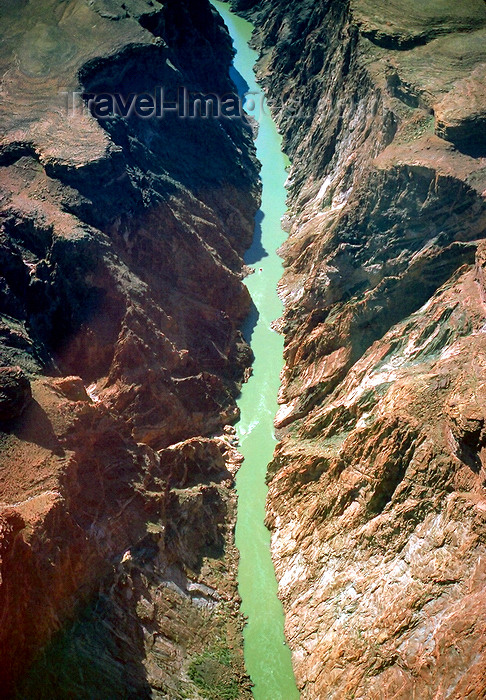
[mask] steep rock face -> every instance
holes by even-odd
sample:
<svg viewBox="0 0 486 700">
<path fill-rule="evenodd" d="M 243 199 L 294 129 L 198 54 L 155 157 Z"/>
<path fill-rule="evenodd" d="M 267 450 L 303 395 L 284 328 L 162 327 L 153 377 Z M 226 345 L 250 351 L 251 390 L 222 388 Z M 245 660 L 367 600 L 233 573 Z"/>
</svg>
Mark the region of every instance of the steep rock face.
<svg viewBox="0 0 486 700">
<path fill-rule="evenodd" d="M 486 192 L 484 68 L 486 64 L 486 5 L 480 0 L 457 4 L 446 0 L 379 2 L 361 0 L 273 4 L 264 1 L 234 3 L 256 22 L 255 44 L 261 53 L 259 71 L 290 157 L 288 239 L 282 250 L 286 269 L 279 289 L 286 308 L 279 325 L 285 336 L 284 368 L 276 423 L 281 439 L 269 470 L 268 525 L 273 529 L 272 550 L 286 615 L 286 629 L 302 698 L 481 698 L 485 692 L 484 546 L 486 494 L 484 490 L 485 352 L 484 242 L 486 230 Z"/>
<path fill-rule="evenodd" d="M 153 94 L 162 86 L 171 100 L 180 85 L 197 92 L 225 94 L 234 90 L 227 74 L 233 53 L 227 32 L 208 2 L 44 0 L 2 5 L 2 106 L 0 110 L 0 359 L 2 370 L 0 453 L 0 681 L 4 697 L 21 677 L 21 693 L 30 697 L 80 696 L 196 697 L 206 681 L 190 670 L 205 649 L 223 649 L 225 661 L 206 683 L 246 694 L 234 574 L 236 557 L 232 543 L 234 496 L 231 487 L 237 459 L 227 436 L 204 441 L 237 417 L 234 398 L 252 357 L 237 328 L 249 309 L 242 256 L 251 239 L 259 195 L 251 129 L 242 119 L 180 118 L 171 111 L 150 119 L 109 114 L 107 119 L 93 108 L 93 94 Z"/>
</svg>

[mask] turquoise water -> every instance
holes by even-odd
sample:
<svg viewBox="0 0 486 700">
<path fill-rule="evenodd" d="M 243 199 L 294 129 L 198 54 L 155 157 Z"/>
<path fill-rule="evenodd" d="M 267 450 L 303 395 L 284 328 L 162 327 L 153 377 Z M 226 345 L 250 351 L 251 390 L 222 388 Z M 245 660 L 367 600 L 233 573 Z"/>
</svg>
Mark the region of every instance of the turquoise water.
<svg viewBox="0 0 486 700">
<path fill-rule="evenodd" d="M 236 427 L 245 460 L 237 475 L 238 513 L 235 541 L 240 552 L 239 589 L 242 600 L 242 612 L 249 618 L 244 633 L 246 666 L 254 684 L 253 694 L 256 700 L 294 700 L 299 698 L 292 669 L 290 651 L 286 645 L 283 631 L 284 619 L 282 606 L 277 596 L 277 585 L 270 553 L 270 534 L 264 525 L 266 490 L 265 478 L 267 466 L 272 457 L 275 444 L 273 421 L 277 408 L 277 395 L 282 364 L 283 339 L 269 327 L 271 322 L 282 314 L 282 306 L 275 289 L 284 269 L 275 251 L 286 240 L 279 221 L 286 210 L 285 201 L 286 159 L 281 150 L 281 139 L 267 109 L 261 105 L 261 91 L 255 81 L 252 68 L 258 55 L 248 45 L 253 25 L 230 12 L 226 4 L 214 0 L 213 5 L 218 9 L 228 27 L 237 51 L 233 66 L 256 96 L 248 97 L 246 108 L 258 121 L 257 156 L 262 165 L 261 174 L 263 188 L 261 210 L 258 215 L 254 243 L 245 258 L 257 271 L 245 280 L 256 308 L 248 320 L 244 331 L 251 344 L 255 357 L 252 377 L 243 387 L 238 403 L 242 417 Z"/>
</svg>

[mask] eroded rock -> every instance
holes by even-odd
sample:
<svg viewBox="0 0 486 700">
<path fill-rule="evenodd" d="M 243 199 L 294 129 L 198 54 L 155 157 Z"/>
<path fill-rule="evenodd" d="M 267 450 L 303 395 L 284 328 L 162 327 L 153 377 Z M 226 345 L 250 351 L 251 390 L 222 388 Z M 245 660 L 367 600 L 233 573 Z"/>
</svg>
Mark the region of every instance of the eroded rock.
<svg viewBox="0 0 486 700">
<path fill-rule="evenodd" d="M 292 165 L 289 175 L 289 238 L 282 248 L 286 268 L 279 290 L 286 308 L 278 326 L 286 340 L 277 420 L 280 438 L 268 476 L 267 522 L 272 529 L 272 549 L 297 681 L 303 698 L 447 698 L 481 697 L 485 694 L 484 591 L 485 466 L 484 431 L 485 344 L 484 245 L 486 223 L 483 121 L 486 110 L 483 93 L 486 7 L 483 2 L 383 2 L 275 3 L 238 3 L 258 25 L 254 43 L 261 52 L 259 74 L 270 95 Z"/>
<path fill-rule="evenodd" d="M 233 546 L 234 497 L 220 448 L 206 438 L 236 416 L 235 398 L 252 356 L 238 329 L 250 305 L 242 256 L 251 241 L 259 194 L 251 128 L 245 120 L 181 119 L 167 113 L 163 119 L 96 118 L 86 93 L 153 93 L 157 86 L 225 94 L 235 89 L 228 76 L 232 53 L 230 37 L 208 2 L 41 0 L 33 6 L 20 2 L 2 6 L 2 105 L 0 109 L 0 360 L 7 366 L 20 366 L 32 379 L 35 400 L 26 405 L 28 389 L 19 375 L 7 375 L 5 417 L 19 416 L 0 432 L 0 509 L 17 511 L 27 526 L 1 542 L 0 685 L 6 698 L 21 677 L 20 695 L 33 696 L 41 686 L 47 694 L 122 696 L 169 695 L 176 698 L 198 693 L 187 673 L 192 657 L 222 638 L 232 638 L 231 667 L 244 698 L 250 696 L 242 658 L 241 622 L 229 601 L 236 601 L 236 552 Z M 194 584 L 225 592 L 209 621 L 188 592 L 186 562 Z M 166 543 L 178 522 L 188 524 L 181 549 Z M 181 501 L 172 521 L 167 512 L 174 498 Z M 30 668 L 42 649 L 42 660 Z"/>
</svg>

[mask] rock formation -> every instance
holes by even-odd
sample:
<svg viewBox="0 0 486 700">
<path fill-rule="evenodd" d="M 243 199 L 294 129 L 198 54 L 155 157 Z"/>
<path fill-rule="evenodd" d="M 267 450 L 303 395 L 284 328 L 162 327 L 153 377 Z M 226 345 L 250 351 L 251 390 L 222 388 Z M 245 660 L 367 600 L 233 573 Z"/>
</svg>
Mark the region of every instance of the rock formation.
<svg viewBox="0 0 486 700">
<path fill-rule="evenodd" d="M 0 367 L 0 420 L 4 421 L 8 421 L 19 417 L 25 409 L 32 397 L 30 385 L 29 381 L 22 371 L 20 367 Z"/>
<path fill-rule="evenodd" d="M 486 693 L 485 539 L 486 353 L 485 260 L 486 214 L 486 4 L 481 0 L 456 3 L 449 0 L 336 0 L 274 3 L 269 0 L 237 0 L 234 5 L 256 23 L 255 45 L 260 50 L 259 70 L 290 157 L 288 239 L 282 250 L 286 270 L 279 289 L 286 308 L 279 325 L 285 337 L 285 364 L 276 423 L 281 439 L 269 472 L 268 524 L 273 530 L 272 547 L 297 679 L 303 698 L 394 698 L 447 699 L 484 698 Z"/>
<path fill-rule="evenodd" d="M 251 241 L 259 194 L 251 128 L 241 119 L 180 119 L 170 110 L 153 119 L 99 113 L 93 106 L 93 95 L 153 94 L 161 85 L 172 100 L 178 88 L 222 94 L 235 90 L 227 74 L 232 57 L 230 37 L 208 2 L 199 0 L 68 0 L 2 3 L 0 143 L 0 421 L 0 685 L 6 698 L 16 683 L 22 697 L 196 697 L 224 691 L 231 697 L 249 695 L 242 659 L 241 623 L 237 614 L 233 541 L 235 451 L 223 427 L 238 417 L 234 399 L 252 358 L 238 328 L 249 308 L 242 254 Z M 211 660 L 210 673 L 198 668 L 203 654 Z"/>
</svg>

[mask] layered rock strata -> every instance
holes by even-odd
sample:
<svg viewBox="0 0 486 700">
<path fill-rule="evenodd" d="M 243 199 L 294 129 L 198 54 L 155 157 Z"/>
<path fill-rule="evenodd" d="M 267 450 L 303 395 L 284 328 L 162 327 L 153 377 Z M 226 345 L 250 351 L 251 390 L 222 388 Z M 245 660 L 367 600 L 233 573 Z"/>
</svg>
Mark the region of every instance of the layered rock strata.
<svg viewBox="0 0 486 700">
<path fill-rule="evenodd" d="M 269 97 L 290 158 L 288 240 L 281 250 L 286 268 L 279 290 L 286 307 L 280 326 L 285 338 L 285 360 L 277 421 L 281 439 L 269 471 L 268 524 L 273 529 L 272 548 L 297 680 L 304 698 L 449 698 L 483 698 L 486 692 L 485 541 L 486 530 L 485 453 L 486 388 L 485 301 L 486 168 L 485 131 L 486 4 L 480 0 L 457 3 L 444 0 L 378 2 L 363 0 L 289 3 L 245 0 L 235 5 L 256 23 L 255 45 L 260 49 L 259 75 Z"/>
<path fill-rule="evenodd" d="M 0 261 L 0 611 L 0 684 L 5 698 L 18 682 L 22 697 L 203 697 L 247 695 L 236 606 L 233 478 L 237 462 L 229 424 L 238 416 L 234 400 L 252 357 L 238 329 L 249 308 L 242 255 L 251 240 L 259 193 L 251 130 L 242 119 L 182 118 L 168 110 L 158 119 L 93 112 L 93 95 L 153 94 L 161 86 L 171 100 L 179 88 L 221 95 L 235 90 L 227 74 L 232 57 L 231 40 L 209 2 L 133 0 L 44 0 L 2 4 L 2 104 L 0 112 Z"/>
</svg>

